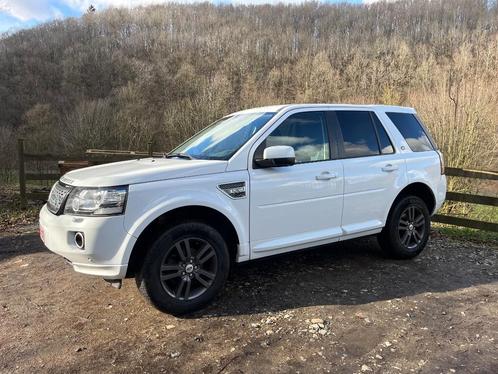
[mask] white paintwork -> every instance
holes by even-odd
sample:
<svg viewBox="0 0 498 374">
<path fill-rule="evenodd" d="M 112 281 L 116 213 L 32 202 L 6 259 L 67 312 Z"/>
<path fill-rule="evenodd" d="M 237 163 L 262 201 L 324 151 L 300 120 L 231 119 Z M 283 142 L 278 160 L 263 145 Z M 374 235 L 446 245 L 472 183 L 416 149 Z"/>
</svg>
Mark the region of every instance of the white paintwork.
<svg viewBox="0 0 498 374">
<path fill-rule="evenodd" d="M 131 160 L 118 162 L 90 167 L 71 171 L 64 175 L 61 180 L 66 183 L 74 186 L 95 187 L 102 187 L 154 182 L 152 181 L 180 178 L 210 174 L 221 173 L 225 171 L 227 165 L 227 161 L 199 160 L 188 160 L 176 158 L 143 158 L 145 159 Z"/>
<path fill-rule="evenodd" d="M 353 158 L 343 160 L 344 172 L 344 213 L 342 219 L 342 229 L 346 235 L 383 227 L 390 207 L 390 199 L 395 196 L 407 185 L 406 174 L 406 168 L 404 160 L 395 154 Z"/>
<path fill-rule="evenodd" d="M 227 161 L 150 158 L 115 163 L 81 169 L 67 173 L 62 179 L 65 183 L 75 186 L 100 187 L 122 185 L 130 185 L 125 215 L 105 217 L 84 217 L 65 215 L 56 216 L 43 207 L 40 213 L 40 225 L 45 234 L 45 243 L 48 248 L 70 260 L 76 271 L 109 279 L 120 279 L 125 276 L 129 259 L 137 239 L 146 227 L 164 213 L 187 206 L 201 206 L 217 210 L 231 222 L 238 235 L 237 261 L 244 261 L 302 248 L 378 233 L 385 224 L 390 207 L 400 191 L 411 183 L 424 183 L 433 191 L 436 201 L 435 212 L 445 200 L 446 178 L 440 172 L 439 158 L 435 151 L 413 153 L 399 132 L 386 115 L 386 111 L 415 113 L 414 109 L 401 107 L 364 105 L 303 104 L 299 105 L 283 105 L 245 110 L 237 113 L 276 112 L 275 116 Z M 254 168 L 252 160 L 257 146 L 290 115 L 298 112 L 337 110 L 373 110 L 382 122 L 393 143 L 395 154 L 321 161 L 271 168 Z M 245 182 L 247 193 L 245 198 L 232 199 L 219 189 L 220 183 Z M 266 157 L 291 157 L 288 146 L 266 152 Z M 85 232 L 85 250 L 77 249 L 72 239 L 75 232 Z"/>
<path fill-rule="evenodd" d="M 252 258 L 262 257 L 269 254 L 284 252 L 286 247 L 337 238 L 341 235 L 341 216 L 343 201 L 342 197 L 344 180 L 342 163 L 339 159 L 330 161 L 316 162 L 285 167 L 258 169 L 251 169 L 250 174 L 251 185 L 250 230 L 250 244 L 252 251 Z M 321 180 L 316 178 L 327 174 L 335 178 Z"/>
<path fill-rule="evenodd" d="M 71 261 L 75 270 L 82 273 L 101 276 L 110 279 L 120 279 L 125 276 L 127 267 L 127 259 L 125 262 L 123 256 L 127 248 L 133 248 L 136 238 L 126 232 L 124 225 L 124 216 L 100 217 L 79 217 L 67 215 L 54 215 L 44 206 L 40 213 L 40 225 L 44 232 L 44 243 L 49 249 Z M 85 232 L 85 250 L 78 249 L 74 243 L 73 238 L 75 232 Z"/>
<path fill-rule="evenodd" d="M 294 149 L 290 146 L 272 146 L 265 149 L 263 154 L 263 158 L 267 160 L 279 159 L 286 158 L 295 158 L 295 153 Z"/>
</svg>

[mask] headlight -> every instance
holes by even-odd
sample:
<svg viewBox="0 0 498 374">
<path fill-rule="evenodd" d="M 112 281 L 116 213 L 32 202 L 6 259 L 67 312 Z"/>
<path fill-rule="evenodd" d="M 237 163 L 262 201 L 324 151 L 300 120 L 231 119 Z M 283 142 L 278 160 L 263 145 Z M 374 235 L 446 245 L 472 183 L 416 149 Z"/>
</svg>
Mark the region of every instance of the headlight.
<svg viewBox="0 0 498 374">
<path fill-rule="evenodd" d="M 100 215 L 116 215 L 124 213 L 128 190 L 128 186 L 119 186 L 115 187 L 91 188 L 79 187 L 75 187 L 68 196 L 65 206 L 64 214 L 99 216 Z"/>
</svg>

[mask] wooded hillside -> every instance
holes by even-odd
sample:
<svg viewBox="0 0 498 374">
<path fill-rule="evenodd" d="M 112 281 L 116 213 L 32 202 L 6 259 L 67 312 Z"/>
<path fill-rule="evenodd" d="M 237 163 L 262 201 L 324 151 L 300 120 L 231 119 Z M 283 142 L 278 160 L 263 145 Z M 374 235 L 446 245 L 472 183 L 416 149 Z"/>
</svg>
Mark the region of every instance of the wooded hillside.
<svg viewBox="0 0 498 374">
<path fill-rule="evenodd" d="M 405 0 L 392 3 L 376 3 L 372 5 L 327 5 L 315 3 L 293 6 L 170 5 L 145 7 L 132 10 L 114 9 L 88 14 L 80 18 L 53 22 L 1 37 L 0 42 L 0 155 L 3 167 L 9 167 L 15 158 L 14 140 L 21 135 L 27 138 L 30 150 L 74 152 L 90 148 L 144 149 L 151 138 L 157 149 L 169 150 L 181 140 L 223 115 L 243 108 L 274 103 L 317 102 L 385 103 L 414 106 L 431 129 L 450 166 L 486 168 L 495 161 L 498 132 L 498 7 L 495 1 L 475 0 Z"/>
</svg>

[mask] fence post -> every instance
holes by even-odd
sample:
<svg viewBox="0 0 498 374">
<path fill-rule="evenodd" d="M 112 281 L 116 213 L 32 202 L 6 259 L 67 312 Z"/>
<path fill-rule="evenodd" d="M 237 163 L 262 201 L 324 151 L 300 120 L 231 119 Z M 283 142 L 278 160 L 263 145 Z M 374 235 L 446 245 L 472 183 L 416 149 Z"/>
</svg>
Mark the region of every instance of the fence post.
<svg viewBox="0 0 498 374">
<path fill-rule="evenodd" d="M 20 138 L 18 140 L 18 158 L 19 186 L 20 198 L 21 206 L 24 207 L 26 206 L 26 186 L 25 171 L 24 148 L 24 139 Z"/>
<path fill-rule="evenodd" d="M 148 141 L 148 155 L 149 157 L 153 157 L 153 153 L 152 142 L 151 140 L 149 143 Z"/>
</svg>

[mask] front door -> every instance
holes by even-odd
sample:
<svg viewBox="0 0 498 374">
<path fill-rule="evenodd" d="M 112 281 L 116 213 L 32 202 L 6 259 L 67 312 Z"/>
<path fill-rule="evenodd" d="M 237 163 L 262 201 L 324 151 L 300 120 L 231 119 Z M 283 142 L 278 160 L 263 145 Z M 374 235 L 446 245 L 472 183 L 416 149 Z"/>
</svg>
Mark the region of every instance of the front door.
<svg viewBox="0 0 498 374">
<path fill-rule="evenodd" d="M 330 138 L 325 113 L 318 111 L 309 111 L 290 114 L 283 118 L 263 141 L 255 145 L 254 157 L 261 157 L 264 148 L 276 145 L 285 145 L 294 147 L 296 158 L 296 164 L 291 166 L 260 168 L 253 164 L 249 169 L 250 175 L 250 227 L 251 259 L 305 247 L 312 243 L 317 245 L 338 240 L 341 234 L 341 221 L 343 198 L 343 169 L 341 160 L 333 159 L 336 152 Z"/>
</svg>

